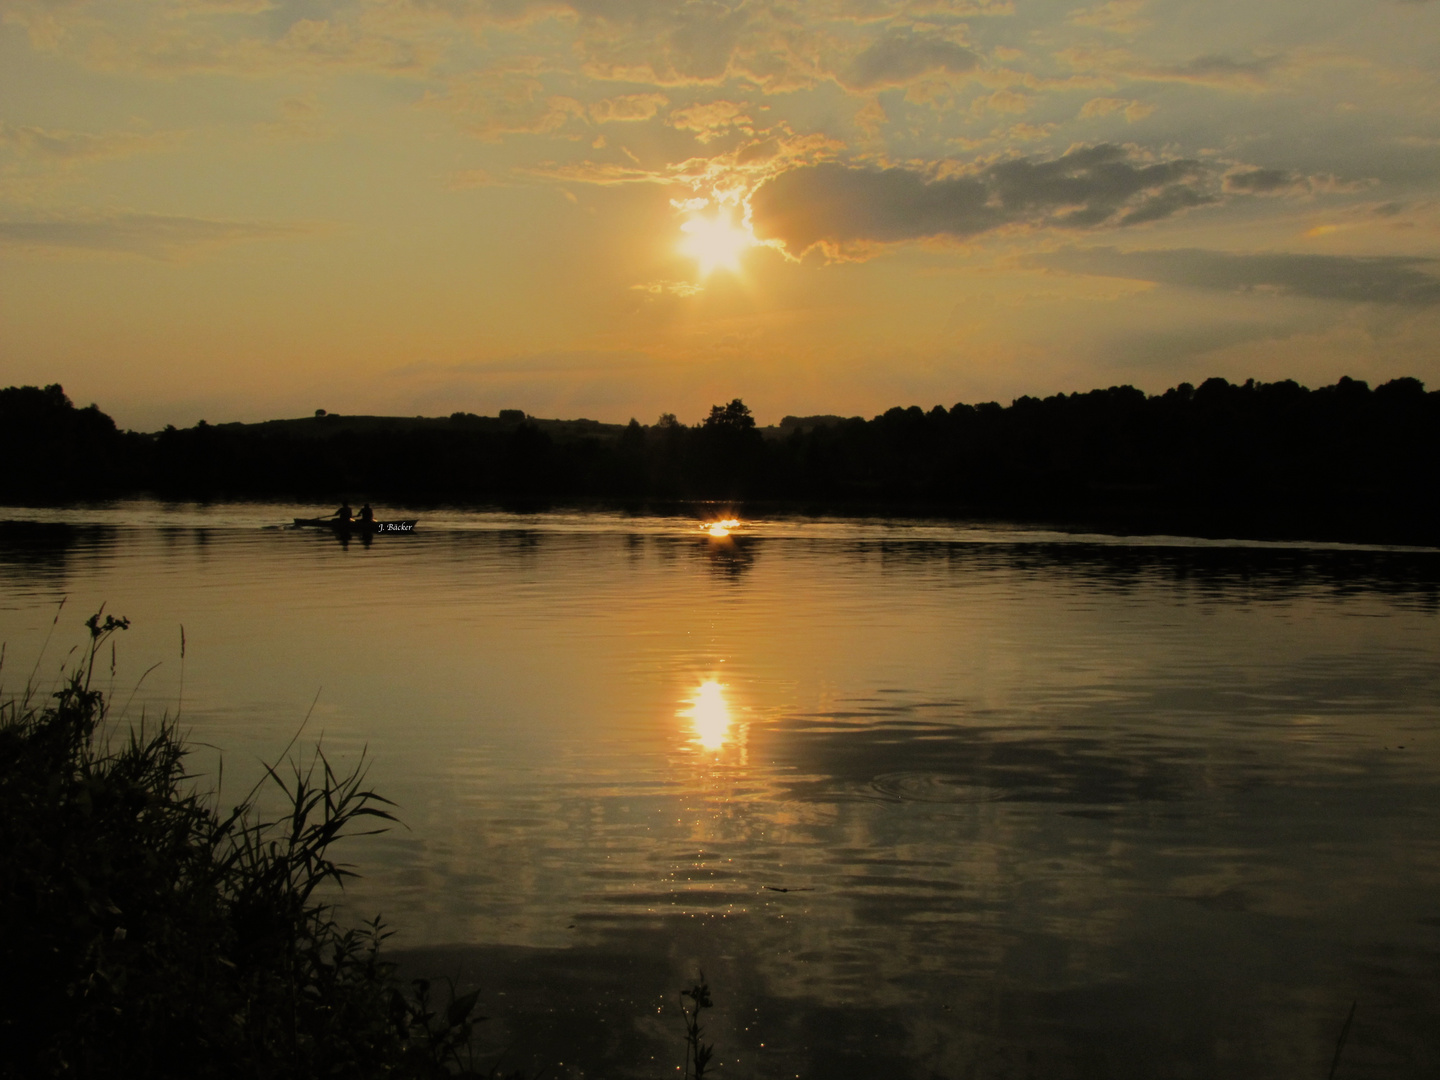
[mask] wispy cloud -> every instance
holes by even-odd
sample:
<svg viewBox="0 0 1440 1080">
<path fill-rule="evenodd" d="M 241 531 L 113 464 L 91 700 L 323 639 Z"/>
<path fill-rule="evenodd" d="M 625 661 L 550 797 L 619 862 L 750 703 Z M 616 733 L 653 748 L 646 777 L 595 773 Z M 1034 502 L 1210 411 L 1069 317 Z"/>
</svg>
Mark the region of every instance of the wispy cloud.
<svg viewBox="0 0 1440 1080">
<path fill-rule="evenodd" d="M 672 111 L 667 121 L 676 129 L 694 132 L 698 140 L 704 143 L 711 141 L 727 131 L 737 128 L 747 133 L 753 133 L 753 122 L 745 105 L 723 99 L 696 104 Z"/>
<path fill-rule="evenodd" d="M 1133 123 L 1151 115 L 1156 109 L 1155 105 L 1137 100 L 1112 97 L 1099 97 L 1087 101 L 1080 110 L 1079 117 L 1085 119 L 1106 116 L 1119 112 L 1123 114 L 1127 122 Z"/>
<path fill-rule="evenodd" d="M 1119 34 L 1133 34 L 1150 24 L 1147 20 L 1140 18 L 1139 14 L 1147 4 L 1147 0 L 1111 0 L 1092 8 L 1076 10 L 1070 14 L 1067 21 L 1074 25 L 1096 28 Z"/>
<path fill-rule="evenodd" d="M 46 128 L 35 126 L 19 126 L 0 122 L 0 146 L 32 158 L 61 163 L 123 157 L 154 151 L 173 145 L 185 136 L 183 132 L 129 132 L 95 133 Z"/>
<path fill-rule="evenodd" d="M 671 184 L 679 182 L 677 176 L 670 171 L 616 163 L 600 163 L 588 161 L 569 163 L 544 163 L 517 171 L 525 175 L 546 180 L 602 186 L 610 186 L 641 183 L 660 184 Z"/>
<path fill-rule="evenodd" d="M 697 283 L 685 281 L 658 280 L 630 286 L 633 290 L 640 291 L 653 298 L 662 296 L 667 294 L 682 297 L 692 296 L 704 291 L 704 286 Z"/>
<path fill-rule="evenodd" d="M 610 351 L 581 349 L 526 353 L 496 358 L 491 360 L 446 363 L 421 361 L 396 367 L 384 373 L 387 378 L 398 380 L 423 381 L 452 377 L 476 379 L 513 374 L 609 372 L 621 369 L 643 369 L 653 367 L 660 363 L 654 357 L 635 351 L 614 350 Z"/>
<path fill-rule="evenodd" d="M 1238 59 L 1220 53 L 1197 57 L 1185 63 L 1171 66 L 1139 66 L 1131 73 L 1138 77 L 1161 81 L 1189 82 L 1224 87 L 1240 86 L 1253 87 L 1268 83 L 1273 73 L 1285 63 L 1281 56 L 1268 56 Z"/>
<path fill-rule="evenodd" d="M 1061 272 L 1123 278 L 1205 289 L 1231 291 L 1271 290 L 1281 294 L 1327 300 L 1419 306 L 1440 306 L 1440 259 L 1402 256 L 1352 256 L 1293 253 L 1234 253 L 1195 249 L 1171 249 L 1125 252 L 1109 247 L 1067 249 L 1030 258 L 1030 265 Z"/>
<path fill-rule="evenodd" d="M 136 213 L 34 220 L 0 220 L 0 246 L 39 249 L 117 253 L 169 259 L 201 249 L 243 241 L 287 239 L 318 232 L 317 226 L 303 224 L 236 221 Z"/>
<path fill-rule="evenodd" d="M 444 178 L 444 185 L 451 190 L 464 190 L 480 188 L 499 187 L 507 186 L 504 181 L 498 179 L 487 169 L 478 169 L 460 170 L 447 174 Z"/>
<path fill-rule="evenodd" d="M 1180 63 L 1158 63 L 1127 49 L 1076 44 L 1059 50 L 1056 57 L 1078 71 L 1113 79 L 1158 82 L 1184 83 L 1221 89 L 1253 92 L 1268 89 L 1289 61 L 1284 55 L 1277 53 L 1239 58 L 1222 53 L 1204 54 Z"/>
<path fill-rule="evenodd" d="M 661 108 L 668 104 L 668 97 L 658 93 L 640 93 L 607 98 L 593 103 L 587 109 L 588 116 L 596 123 L 647 121 L 657 115 Z"/>
</svg>

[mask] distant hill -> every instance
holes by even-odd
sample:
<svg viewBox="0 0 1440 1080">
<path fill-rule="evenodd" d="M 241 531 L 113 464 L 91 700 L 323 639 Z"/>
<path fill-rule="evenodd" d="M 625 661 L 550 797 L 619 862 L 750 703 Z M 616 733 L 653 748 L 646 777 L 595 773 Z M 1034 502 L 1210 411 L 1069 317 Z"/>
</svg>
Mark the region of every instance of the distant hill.
<svg viewBox="0 0 1440 1080">
<path fill-rule="evenodd" d="M 453 413 L 449 417 L 345 415 L 321 411 L 312 416 L 292 419 L 280 419 L 249 423 L 236 422 L 213 425 L 216 429 L 252 431 L 262 435 L 278 435 L 323 439 L 344 433 L 367 434 L 460 429 L 497 432 L 513 430 L 523 423 L 528 423 L 552 436 L 563 437 L 598 434 L 618 437 L 625 426 L 586 419 L 564 420 L 549 420 L 530 417 L 519 410 L 503 410 L 497 418 L 462 412 Z"/>
<path fill-rule="evenodd" d="M 781 438 L 798 432 L 804 434 L 821 427 L 831 427 L 843 423 L 847 418 L 829 414 L 800 417 L 788 415 L 783 418 L 777 428 L 764 429 L 767 434 L 773 432 Z M 864 420 L 860 417 L 853 417 L 854 420 Z"/>
</svg>

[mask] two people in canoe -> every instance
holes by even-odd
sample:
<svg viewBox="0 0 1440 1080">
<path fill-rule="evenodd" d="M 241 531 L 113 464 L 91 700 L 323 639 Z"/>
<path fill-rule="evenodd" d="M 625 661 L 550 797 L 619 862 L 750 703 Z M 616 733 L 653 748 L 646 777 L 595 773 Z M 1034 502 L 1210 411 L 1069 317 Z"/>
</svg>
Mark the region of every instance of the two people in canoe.
<svg viewBox="0 0 1440 1080">
<path fill-rule="evenodd" d="M 359 513 L 358 518 L 354 516 L 348 501 L 343 503 L 332 516 L 338 524 L 348 524 L 356 522 L 369 527 L 374 524 L 375 519 L 373 510 L 368 503 L 364 504 Z"/>
<path fill-rule="evenodd" d="M 417 519 L 378 521 L 369 504 L 363 506 L 358 516 L 354 516 L 347 501 L 331 516 L 316 518 L 294 518 L 295 528 L 329 528 L 344 536 L 355 530 L 366 536 L 378 532 L 395 533 L 410 533 L 414 531 Z"/>
</svg>

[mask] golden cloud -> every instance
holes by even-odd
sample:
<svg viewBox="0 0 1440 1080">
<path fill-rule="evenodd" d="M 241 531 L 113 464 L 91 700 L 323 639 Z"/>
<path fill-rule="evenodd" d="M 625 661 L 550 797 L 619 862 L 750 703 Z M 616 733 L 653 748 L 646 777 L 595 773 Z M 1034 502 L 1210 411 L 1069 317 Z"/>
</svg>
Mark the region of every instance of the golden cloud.
<svg viewBox="0 0 1440 1080">
<path fill-rule="evenodd" d="M 1102 97 L 1089 100 L 1081 107 L 1079 118 L 1091 118 L 1104 116 L 1119 112 L 1123 113 L 1126 121 L 1132 123 L 1151 115 L 1156 109 L 1155 105 L 1137 100 L 1111 97 Z"/>
<path fill-rule="evenodd" d="M 695 132 L 698 140 L 704 144 L 711 141 L 733 128 L 738 128 L 747 133 L 751 132 L 753 122 L 744 105 L 722 99 L 692 105 L 672 111 L 667 121 L 676 129 Z"/>
<path fill-rule="evenodd" d="M 591 104 L 587 111 L 590 118 L 597 123 L 642 121 L 653 118 L 669 101 L 665 95 L 657 93 L 638 93 L 600 100 Z"/>
</svg>

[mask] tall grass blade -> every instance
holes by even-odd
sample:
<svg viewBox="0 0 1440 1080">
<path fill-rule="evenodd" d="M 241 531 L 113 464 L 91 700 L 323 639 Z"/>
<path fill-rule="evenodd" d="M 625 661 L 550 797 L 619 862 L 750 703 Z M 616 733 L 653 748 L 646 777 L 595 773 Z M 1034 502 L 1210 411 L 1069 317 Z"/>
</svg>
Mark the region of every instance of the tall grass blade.
<svg viewBox="0 0 1440 1080">
<path fill-rule="evenodd" d="M 1358 999 L 1352 1001 L 1352 1005 L 1339 1037 L 1327 1080 L 1334 1080 L 1341 1058 L 1345 1044 L 1349 1034 L 1358 1003 Z"/>
</svg>

